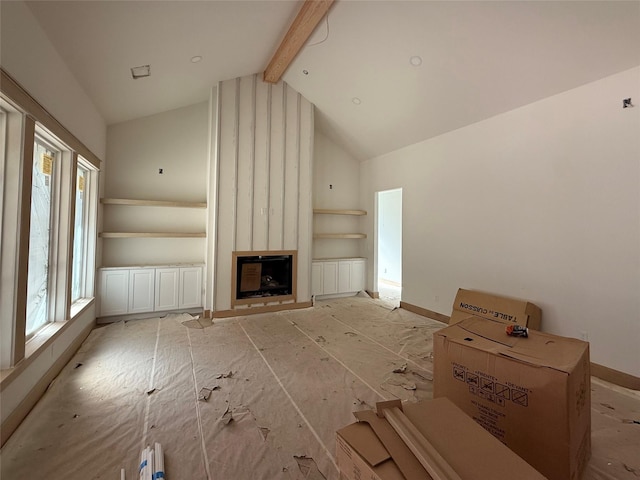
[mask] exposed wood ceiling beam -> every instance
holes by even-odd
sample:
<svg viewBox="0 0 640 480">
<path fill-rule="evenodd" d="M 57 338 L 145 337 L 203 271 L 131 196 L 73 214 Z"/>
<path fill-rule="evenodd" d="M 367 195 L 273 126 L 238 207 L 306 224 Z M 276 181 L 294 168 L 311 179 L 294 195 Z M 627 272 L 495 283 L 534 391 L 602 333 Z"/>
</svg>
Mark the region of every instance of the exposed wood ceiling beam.
<svg viewBox="0 0 640 480">
<path fill-rule="evenodd" d="M 266 69 L 263 76 L 263 81 L 271 83 L 277 83 L 319 23 L 333 4 L 334 0 L 305 0 L 303 5 Z"/>
</svg>

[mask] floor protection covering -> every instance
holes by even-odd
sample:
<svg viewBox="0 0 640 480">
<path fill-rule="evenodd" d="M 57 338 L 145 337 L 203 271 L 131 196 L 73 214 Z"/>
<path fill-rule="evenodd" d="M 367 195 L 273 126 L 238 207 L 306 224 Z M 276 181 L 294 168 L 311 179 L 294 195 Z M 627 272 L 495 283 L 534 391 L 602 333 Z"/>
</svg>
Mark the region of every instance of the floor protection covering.
<svg viewBox="0 0 640 480">
<path fill-rule="evenodd" d="M 137 479 L 140 453 L 145 445 L 161 442 L 165 455 L 166 478 L 172 480 L 339 479 L 335 458 L 335 431 L 354 421 L 353 411 L 372 408 L 378 401 L 395 398 L 410 401 L 432 398 L 432 336 L 443 324 L 367 298 L 353 297 L 318 302 L 313 308 L 215 321 L 198 320 L 186 314 L 116 323 L 95 329 L 1 451 L 1 480 L 18 480 L 39 478 L 75 480 L 120 478 L 120 468 L 126 469 L 126 479 Z M 585 480 L 636 479 L 640 476 L 638 453 L 640 445 L 639 395 L 595 380 L 592 384 L 593 454 Z"/>
</svg>

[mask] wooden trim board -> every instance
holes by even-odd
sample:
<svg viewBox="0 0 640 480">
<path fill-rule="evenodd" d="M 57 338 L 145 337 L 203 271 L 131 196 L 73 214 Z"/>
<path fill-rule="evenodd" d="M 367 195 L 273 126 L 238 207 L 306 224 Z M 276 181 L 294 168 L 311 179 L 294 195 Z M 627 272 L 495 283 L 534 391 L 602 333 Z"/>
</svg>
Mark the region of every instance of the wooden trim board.
<svg viewBox="0 0 640 480">
<path fill-rule="evenodd" d="M 432 478 L 434 480 L 462 480 L 461 478 L 424 435 L 415 427 L 398 407 L 383 408 L 383 413 L 385 418 L 409 448 Z"/>
<path fill-rule="evenodd" d="M 598 364 L 592 362 L 590 366 L 591 370 L 591 375 L 606 381 L 625 388 L 640 391 L 640 378 L 620 371 L 615 370 L 605 366 Z"/>
<path fill-rule="evenodd" d="M 402 308 L 409 311 L 428 318 L 447 324 L 449 323 L 450 317 L 446 315 L 417 306 L 406 302 L 400 301 L 400 308 Z"/>
<path fill-rule="evenodd" d="M 185 208 L 206 208 L 208 203 L 204 202 L 171 201 L 155 200 L 130 199 L 116 198 L 101 198 L 100 203 L 107 205 L 117 205 L 140 206 L 176 207 Z"/>
<path fill-rule="evenodd" d="M 363 233 L 335 233 L 331 234 L 327 233 L 322 234 L 318 233 L 313 235 L 314 238 L 323 239 L 358 239 L 365 238 L 368 236 Z"/>
<path fill-rule="evenodd" d="M 256 306 L 231 310 L 214 311 L 212 318 L 225 318 L 243 316 L 265 313 L 269 313 L 288 310 L 308 308 L 313 306 L 311 301 L 301 302 L 272 305 Z"/>
<path fill-rule="evenodd" d="M 231 295 L 230 302 L 232 308 L 238 305 L 263 304 L 274 302 L 280 302 L 291 301 L 296 302 L 297 298 L 297 250 L 261 250 L 257 251 L 232 251 L 231 276 Z M 241 299 L 237 299 L 237 267 L 238 257 L 254 257 L 257 256 L 292 256 L 292 287 L 291 294 L 268 297 L 261 297 Z"/>
<path fill-rule="evenodd" d="M 313 212 L 315 214 L 321 214 L 344 215 L 351 215 L 360 216 L 367 215 L 367 212 L 363 210 L 336 209 L 335 209 L 314 209 Z"/>
<path fill-rule="evenodd" d="M 318 24 L 327 13 L 334 0 L 306 0 L 297 15 L 264 72 L 263 77 L 263 81 L 276 84 L 280 79 L 313 32 Z"/>
<path fill-rule="evenodd" d="M 206 232 L 101 232 L 98 237 L 105 238 L 202 238 L 206 237 Z"/>
<path fill-rule="evenodd" d="M 17 248 L 17 265 L 15 303 L 15 316 L 12 358 L 11 367 L 16 365 L 25 357 L 26 324 L 29 252 L 30 224 L 30 206 L 31 202 L 34 144 L 36 123 L 32 117 L 25 117 L 24 122 L 24 129 L 22 150 L 23 154 L 22 161 L 22 184 L 20 189 L 19 218 L 19 244 Z"/>
</svg>

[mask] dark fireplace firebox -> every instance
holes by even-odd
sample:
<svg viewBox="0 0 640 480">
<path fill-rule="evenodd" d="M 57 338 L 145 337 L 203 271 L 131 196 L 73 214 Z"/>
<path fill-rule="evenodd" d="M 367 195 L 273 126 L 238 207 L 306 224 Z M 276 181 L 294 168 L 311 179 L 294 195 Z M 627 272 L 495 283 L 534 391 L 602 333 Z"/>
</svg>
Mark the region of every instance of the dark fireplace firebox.
<svg viewBox="0 0 640 480">
<path fill-rule="evenodd" d="M 232 277 L 232 296 L 231 301 L 232 305 L 237 305 L 259 303 L 280 302 L 288 300 L 295 300 L 296 291 L 296 251 L 245 251 L 243 252 L 233 252 Z"/>
</svg>

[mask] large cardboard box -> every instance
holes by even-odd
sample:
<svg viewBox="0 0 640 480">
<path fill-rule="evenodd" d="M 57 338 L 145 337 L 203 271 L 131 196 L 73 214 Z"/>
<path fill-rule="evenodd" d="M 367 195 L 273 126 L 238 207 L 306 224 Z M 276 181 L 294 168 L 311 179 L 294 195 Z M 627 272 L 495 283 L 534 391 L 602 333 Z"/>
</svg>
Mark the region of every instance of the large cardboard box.
<svg viewBox="0 0 640 480">
<path fill-rule="evenodd" d="M 447 397 L 478 423 L 551 480 L 579 480 L 590 455 L 590 368 L 588 343 L 578 340 L 530 330 L 528 338 L 507 336 L 504 324 L 472 317 L 434 333 L 434 397 Z"/>
<path fill-rule="evenodd" d="M 444 398 L 429 400 L 403 406 L 403 412 L 410 421 L 434 447 L 459 476 L 466 480 L 545 480 L 541 474 L 474 422 L 449 400 Z M 411 462 L 398 451 L 398 446 L 408 448 L 398 435 L 380 434 L 383 438 L 379 438 L 368 422 L 360 421 L 337 431 L 337 463 L 343 480 L 428 480 L 432 478 L 422 467 L 410 451 Z M 378 420 L 384 424 L 393 431 L 384 418 Z M 396 456 L 391 455 L 386 445 L 390 445 Z"/>
<path fill-rule="evenodd" d="M 533 329 L 539 330 L 541 322 L 541 308 L 530 302 L 472 290 L 459 289 L 454 301 L 450 324 L 454 324 L 466 318 L 475 316 L 507 324 L 514 324 Z"/>
</svg>

